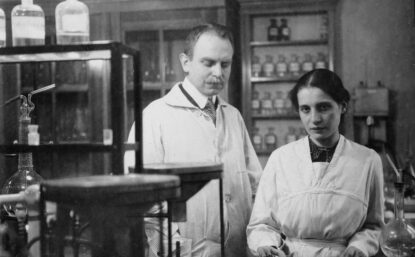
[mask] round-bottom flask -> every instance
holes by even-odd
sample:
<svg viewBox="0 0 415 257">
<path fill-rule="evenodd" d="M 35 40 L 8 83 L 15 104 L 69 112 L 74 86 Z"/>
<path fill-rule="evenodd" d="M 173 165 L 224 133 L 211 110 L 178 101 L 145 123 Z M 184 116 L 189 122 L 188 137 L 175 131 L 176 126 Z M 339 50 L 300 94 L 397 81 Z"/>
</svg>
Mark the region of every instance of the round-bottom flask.
<svg viewBox="0 0 415 257">
<path fill-rule="evenodd" d="M 415 256 L 415 229 L 405 220 L 404 215 L 404 203 L 403 190 L 404 184 L 398 181 L 395 185 L 395 200 L 394 204 L 395 210 L 395 217 L 388 222 L 384 227 L 381 232 L 380 241 L 380 246 L 383 253 L 388 257 L 407 257 Z"/>
</svg>

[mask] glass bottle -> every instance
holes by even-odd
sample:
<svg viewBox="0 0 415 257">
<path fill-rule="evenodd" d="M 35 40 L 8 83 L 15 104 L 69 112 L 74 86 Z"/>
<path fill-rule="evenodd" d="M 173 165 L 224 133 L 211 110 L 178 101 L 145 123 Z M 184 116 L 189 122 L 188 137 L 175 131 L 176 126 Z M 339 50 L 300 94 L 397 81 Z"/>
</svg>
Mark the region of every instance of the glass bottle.
<svg viewBox="0 0 415 257">
<path fill-rule="evenodd" d="M 404 213 L 404 197 L 403 193 L 404 185 L 402 182 L 397 182 L 393 185 L 395 186 L 394 207 L 395 217 L 388 222 L 383 228 L 381 232 L 380 239 L 380 244 L 382 252 L 388 257 L 395 257 L 412 256 L 415 251 L 415 229 L 405 220 Z"/>
<path fill-rule="evenodd" d="M 315 64 L 315 68 L 318 69 L 327 69 L 326 57 L 325 54 L 320 52 L 319 54 L 318 52 L 317 59 Z"/>
<path fill-rule="evenodd" d="M 33 0 L 22 0 L 20 5 L 15 6 L 12 10 L 11 14 L 12 32 L 13 46 L 21 46 L 40 45 L 44 45 L 45 39 L 45 16 L 43 11 L 41 7 L 37 5 L 33 4 Z"/>
<path fill-rule="evenodd" d="M 268 26 L 267 33 L 267 37 L 268 41 L 277 41 L 279 37 L 279 31 L 277 21 L 276 19 L 270 19 L 270 25 Z"/>
<path fill-rule="evenodd" d="M 273 105 L 275 112 L 275 114 L 280 116 L 285 114 L 284 108 L 285 110 L 284 101 L 284 100 L 282 96 L 284 94 L 280 91 L 276 91 L 276 98 L 274 100 Z"/>
<path fill-rule="evenodd" d="M 289 126 L 288 129 L 288 131 L 285 137 L 286 142 L 287 144 L 292 142 L 296 141 L 297 137 L 296 136 L 296 132 L 295 127 L 291 126 Z"/>
<path fill-rule="evenodd" d="M 266 92 L 264 93 L 264 97 L 261 101 L 261 110 L 263 115 L 270 115 L 272 114 L 273 104 L 271 99 L 271 95 L 270 92 Z"/>
<path fill-rule="evenodd" d="M 271 77 L 275 75 L 275 66 L 273 62 L 273 57 L 270 55 L 266 55 L 266 59 L 263 65 L 263 72 L 265 77 Z"/>
<path fill-rule="evenodd" d="M 38 125 L 33 124 L 29 124 L 28 127 L 28 144 L 31 145 L 39 145 L 40 138 L 39 136 L 38 129 Z"/>
<path fill-rule="evenodd" d="M 87 42 L 89 41 L 90 30 L 89 19 L 89 10 L 87 6 L 83 3 L 77 0 L 65 0 L 57 5 L 55 10 L 56 28 L 56 35 L 58 44 L 77 44 Z"/>
<path fill-rule="evenodd" d="M 300 64 L 298 60 L 299 59 L 297 54 L 292 54 L 291 57 L 291 61 L 289 63 L 289 70 L 290 74 L 294 77 L 298 77 L 300 74 Z"/>
<path fill-rule="evenodd" d="M 281 40 L 284 41 L 289 41 L 290 39 L 291 33 L 291 29 L 288 27 L 287 20 L 286 18 L 282 18 L 281 21 L 281 27 L 280 25 L 281 31 Z"/>
<path fill-rule="evenodd" d="M 277 76 L 280 77 L 285 77 L 287 73 L 288 69 L 287 64 L 285 60 L 285 56 L 283 55 L 278 55 L 278 61 L 276 65 Z"/>
<path fill-rule="evenodd" d="M 313 65 L 311 54 L 305 54 L 304 61 L 302 64 L 302 72 L 305 73 L 306 73 L 314 69 L 314 63 Z"/>
<path fill-rule="evenodd" d="M 260 133 L 259 134 L 259 129 L 260 128 L 256 127 L 254 129 L 253 137 L 253 141 L 252 139 L 254 148 L 257 151 L 261 151 L 262 149 L 262 143 L 263 139 Z"/>
<path fill-rule="evenodd" d="M 4 11 L 0 7 L 0 47 L 5 47 L 6 45 L 6 19 Z"/>
<path fill-rule="evenodd" d="M 261 73 L 261 69 L 260 58 L 259 56 L 253 56 L 251 68 L 251 73 L 253 77 L 259 77 Z"/>
<path fill-rule="evenodd" d="M 267 151 L 272 151 L 276 149 L 277 147 L 277 137 L 274 132 L 275 128 L 274 127 L 270 127 L 268 128 L 268 132 L 269 133 L 265 134 L 265 147 Z"/>
<path fill-rule="evenodd" d="M 254 91 L 252 96 L 251 105 L 251 110 L 253 115 L 257 115 L 261 114 L 261 101 L 259 99 L 259 93 L 258 91 Z"/>
<path fill-rule="evenodd" d="M 283 97 L 284 102 L 285 114 L 290 115 L 294 114 L 294 111 L 291 100 L 289 97 L 288 92 L 283 92 L 282 99 Z"/>
</svg>

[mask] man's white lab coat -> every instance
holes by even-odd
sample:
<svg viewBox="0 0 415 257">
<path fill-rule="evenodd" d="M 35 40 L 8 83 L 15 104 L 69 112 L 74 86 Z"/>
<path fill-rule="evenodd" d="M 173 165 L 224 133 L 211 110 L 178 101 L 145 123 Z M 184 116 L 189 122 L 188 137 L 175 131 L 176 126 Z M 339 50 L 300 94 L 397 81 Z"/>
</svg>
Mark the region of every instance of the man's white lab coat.
<svg viewBox="0 0 415 257">
<path fill-rule="evenodd" d="M 223 181 L 224 185 L 225 239 L 226 257 L 237 257 L 246 256 L 247 251 L 246 230 L 252 207 L 252 193 L 248 172 L 258 179 L 262 169 L 252 145 L 243 120 L 238 110 L 219 97 L 217 109 L 216 126 L 202 110 L 192 104 L 185 96 L 176 84 L 167 95 L 153 102 L 143 111 L 143 163 L 196 162 L 220 162 L 224 164 Z M 179 223 L 180 235 L 193 240 L 193 257 L 206 256 L 220 256 L 219 186 L 217 181 L 212 181 L 187 201 L 187 223 Z M 186 79 L 184 83 L 191 83 Z"/>
</svg>

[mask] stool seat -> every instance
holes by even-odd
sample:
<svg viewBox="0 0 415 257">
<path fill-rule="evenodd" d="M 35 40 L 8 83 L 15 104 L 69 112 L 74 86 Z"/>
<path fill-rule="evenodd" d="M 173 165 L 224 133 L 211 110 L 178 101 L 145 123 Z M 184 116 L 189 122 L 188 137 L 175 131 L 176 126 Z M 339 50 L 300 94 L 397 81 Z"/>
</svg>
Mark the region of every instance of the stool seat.
<svg viewBox="0 0 415 257">
<path fill-rule="evenodd" d="M 44 200 L 56 202 L 63 204 L 76 205 L 78 206 L 87 205 L 112 206 L 137 205 L 156 202 L 176 198 L 180 196 L 180 180 L 178 176 L 168 175 L 142 174 L 130 174 L 128 175 L 103 175 L 46 180 L 41 183 L 41 195 Z"/>
<path fill-rule="evenodd" d="M 211 162 L 195 162 L 191 163 L 159 163 L 145 164 L 143 168 L 143 173 L 178 175 L 181 181 L 181 196 L 176 199 L 172 199 L 173 209 L 172 211 L 173 221 L 182 222 L 186 220 L 186 201 L 194 195 L 200 190 L 209 182 L 214 179 L 218 179 L 222 178 L 223 164 Z"/>
</svg>

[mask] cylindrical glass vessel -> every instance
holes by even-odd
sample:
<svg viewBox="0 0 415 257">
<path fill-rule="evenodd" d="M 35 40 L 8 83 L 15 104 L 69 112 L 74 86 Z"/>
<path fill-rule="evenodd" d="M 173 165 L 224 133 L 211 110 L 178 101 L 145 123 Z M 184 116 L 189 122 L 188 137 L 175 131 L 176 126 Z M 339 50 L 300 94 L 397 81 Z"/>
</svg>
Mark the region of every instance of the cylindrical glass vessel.
<svg viewBox="0 0 415 257">
<path fill-rule="evenodd" d="M 14 7 L 11 14 L 13 47 L 14 46 L 44 45 L 45 41 L 45 16 L 43 11 L 41 7 L 37 5 L 33 4 L 33 0 L 22 0 L 21 4 Z"/>
<path fill-rule="evenodd" d="M 84 43 L 89 41 L 90 30 L 89 21 L 89 10 L 87 6 L 83 3 L 77 0 L 67 0 L 58 4 L 55 10 L 56 28 L 57 44 L 77 44 Z"/>
<path fill-rule="evenodd" d="M 401 182 L 395 182 L 395 194 L 394 199 L 395 217 L 388 222 L 382 230 L 380 238 L 380 246 L 384 254 L 388 257 L 400 257 L 413 256 L 415 252 L 415 229 L 411 225 L 406 222 L 404 215 L 404 199 L 403 192 L 404 184 Z"/>
</svg>

